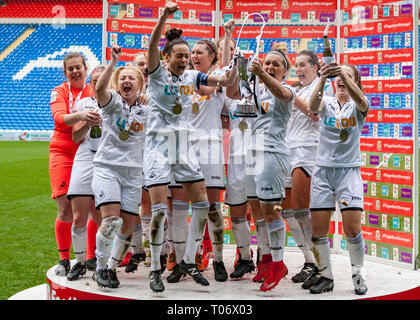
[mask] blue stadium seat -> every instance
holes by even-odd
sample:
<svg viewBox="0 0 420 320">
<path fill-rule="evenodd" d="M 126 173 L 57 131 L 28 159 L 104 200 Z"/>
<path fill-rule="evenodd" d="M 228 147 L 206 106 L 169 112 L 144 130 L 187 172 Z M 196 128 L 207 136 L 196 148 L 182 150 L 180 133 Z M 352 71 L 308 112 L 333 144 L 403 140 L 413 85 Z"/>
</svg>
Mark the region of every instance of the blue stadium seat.
<svg viewBox="0 0 420 320">
<path fill-rule="evenodd" d="M 67 24 L 65 29 L 56 29 L 50 24 L 40 24 L 30 26 L 35 27 L 35 31 L 26 39 L 0 63 L 0 129 L 50 130 L 54 128 L 49 102 L 51 90 L 65 80 L 62 67 L 62 59 L 67 52 L 60 52 L 72 46 L 82 46 L 90 50 L 94 59 L 100 63 L 101 57 L 102 25 L 96 24 Z M 28 24 L 0 24 L 0 50 L 2 51 L 18 38 L 29 26 Z M 28 66 L 31 61 L 37 63 L 21 80 L 12 78 Z M 56 56 L 48 58 L 48 61 L 56 61 L 60 67 L 48 65 L 40 59 L 52 54 Z"/>
</svg>

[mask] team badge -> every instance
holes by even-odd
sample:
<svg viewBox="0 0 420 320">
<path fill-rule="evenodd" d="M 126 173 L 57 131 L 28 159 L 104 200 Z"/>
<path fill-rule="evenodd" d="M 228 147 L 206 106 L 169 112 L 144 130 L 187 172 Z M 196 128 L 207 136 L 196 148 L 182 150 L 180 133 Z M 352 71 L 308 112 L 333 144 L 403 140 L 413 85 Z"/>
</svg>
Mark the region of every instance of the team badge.
<svg viewBox="0 0 420 320">
<path fill-rule="evenodd" d="M 57 91 L 52 91 L 51 94 L 50 103 L 51 103 L 55 102 L 58 94 Z"/>
</svg>

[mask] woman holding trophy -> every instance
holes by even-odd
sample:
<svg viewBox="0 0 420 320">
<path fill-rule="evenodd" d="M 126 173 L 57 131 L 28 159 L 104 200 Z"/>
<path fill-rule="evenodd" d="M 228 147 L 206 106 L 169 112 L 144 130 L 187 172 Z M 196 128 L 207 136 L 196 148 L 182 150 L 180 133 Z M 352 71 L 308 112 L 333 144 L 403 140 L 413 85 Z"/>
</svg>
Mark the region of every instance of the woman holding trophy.
<svg viewBox="0 0 420 320">
<path fill-rule="evenodd" d="M 287 124 L 291 114 L 296 94 L 292 87 L 284 83 L 291 65 L 286 54 L 275 47 L 266 55 L 263 65 L 256 57 L 250 60 L 248 70 L 255 76 L 254 87 L 258 89 L 252 93 L 258 116 L 252 123 L 252 159 L 247 165 L 247 170 L 252 170 L 253 175 L 247 175 L 247 184 L 254 187 L 248 189 L 255 194 L 247 194 L 248 197 L 257 197 L 264 217 L 268 233 L 271 255 L 263 255 L 264 273 L 261 278 L 262 282 L 259 290 L 264 291 L 272 290 L 289 271 L 283 261 L 285 242 L 285 224 L 278 211 L 274 209 L 275 205 L 281 204 L 284 194 L 285 182 L 290 169 L 289 151 L 285 141 Z M 228 96 L 233 99 L 240 99 L 241 95 L 236 85 L 228 87 Z"/>
</svg>

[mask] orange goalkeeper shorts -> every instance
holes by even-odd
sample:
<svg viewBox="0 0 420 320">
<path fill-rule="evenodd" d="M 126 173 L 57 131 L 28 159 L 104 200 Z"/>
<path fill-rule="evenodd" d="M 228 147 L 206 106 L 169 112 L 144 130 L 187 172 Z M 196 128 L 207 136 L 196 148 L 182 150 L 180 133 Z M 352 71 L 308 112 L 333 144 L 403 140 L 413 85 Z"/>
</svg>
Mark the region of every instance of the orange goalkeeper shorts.
<svg viewBox="0 0 420 320">
<path fill-rule="evenodd" d="M 66 195 L 68 190 L 71 174 L 73 163 L 74 156 L 70 154 L 65 153 L 61 153 L 50 151 L 49 162 L 49 171 L 50 179 L 52 194 L 52 198 L 54 199 L 59 196 Z"/>
</svg>

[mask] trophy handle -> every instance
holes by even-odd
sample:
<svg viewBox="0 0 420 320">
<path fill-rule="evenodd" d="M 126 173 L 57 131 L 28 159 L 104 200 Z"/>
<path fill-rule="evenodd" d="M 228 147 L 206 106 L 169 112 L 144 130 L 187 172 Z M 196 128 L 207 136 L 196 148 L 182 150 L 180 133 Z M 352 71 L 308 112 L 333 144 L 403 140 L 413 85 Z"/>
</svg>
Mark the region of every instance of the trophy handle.
<svg viewBox="0 0 420 320">
<path fill-rule="evenodd" d="M 239 54 L 239 42 L 242 31 L 242 30 L 248 19 L 250 17 L 254 15 L 258 15 L 262 18 L 263 24 L 260 30 L 260 32 L 259 36 L 256 37 L 257 43 L 256 53 L 255 56 L 258 57 L 259 53 L 259 48 L 261 36 L 262 36 L 265 25 L 265 20 L 263 16 L 259 13 L 252 13 L 248 15 L 247 15 L 241 27 L 236 44 L 236 50 L 235 55 Z M 233 61 L 232 59 L 232 63 L 233 65 Z"/>
</svg>

